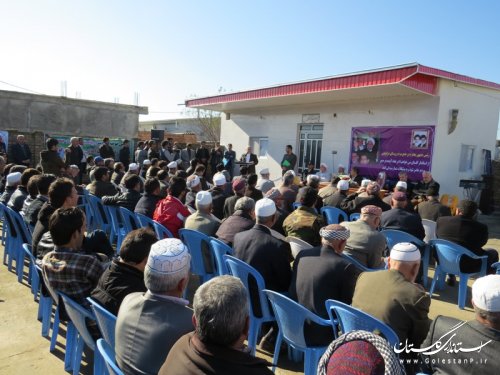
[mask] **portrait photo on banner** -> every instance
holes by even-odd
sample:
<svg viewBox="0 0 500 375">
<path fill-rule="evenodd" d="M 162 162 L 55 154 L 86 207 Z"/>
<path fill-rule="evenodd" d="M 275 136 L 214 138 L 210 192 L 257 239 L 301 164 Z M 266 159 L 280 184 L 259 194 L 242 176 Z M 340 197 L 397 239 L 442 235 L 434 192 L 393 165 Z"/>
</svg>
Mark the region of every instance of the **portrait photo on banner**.
<svg viewBox="0 0 500 375">
<path fill-rule="evenodd" d="M 410 148 L 413 149 L 427 149 L 429 146 L 429 130 L 425 129 L 413 129 L 412 132 L 410 142 Z"/>
<path fill-rule="evenodd" d="M 352 147 L 351 162 L 352 165 L 361 165 L 374 164 L 378 163 L 379 159 L 380 141 L 380 134 L 375 132 L 367 132 L 365 133 L 356 133 L 353 137 L 352 141 L 353 141 Z"/>
</svg>

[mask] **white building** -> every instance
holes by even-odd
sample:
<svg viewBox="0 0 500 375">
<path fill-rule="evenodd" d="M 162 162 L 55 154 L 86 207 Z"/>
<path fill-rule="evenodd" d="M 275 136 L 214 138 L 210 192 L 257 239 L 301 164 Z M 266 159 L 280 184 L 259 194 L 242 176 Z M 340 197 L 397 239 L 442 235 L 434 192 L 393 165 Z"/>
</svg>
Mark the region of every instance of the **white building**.
<svg viewBox="0 0 500 375">
<path fill-rule="evenodd" d="M 280 165 L 286 144 L 291 144 L 299 160 L 296 169 L 302 170 L 307 160 L 313 160 L 318 168 L 321 162 L 326 163 L 331 171 L 336 171 L 340 163 L 347 168 L 366 159 L 362 154 L 369 154 L 366 148 L 370 139 L 374 139 L 376 147 L 368 164 L 360 164 L 361 174 L 375 177 L 379 171 L 386 171 L 388 177 L 394 177 L 398 170 L 407 170 L 413 180 L 420 179 L 422 170 L 431 170 L 435 179 L 441 184 L 441 193 L 463 195 L 458 183 L 462 179 L 480 179 L 484 171 L 487 152 L 494 156 L 495 142 L 499 120 L 500 98 L 500 84 L 443 71 L 415 63 L 406 65 L 373 70 L 208 97 L 186 100 L 187 107 L 209 109 L 224 112 L 222 119 L 221 144 L 232 143 L 239 157 L 249 144 L 260 158 L 258 167 L 269 167 L 273 179 L 281 175 Z M 358 139 L 365 149 L 356 153 L 352 139 Z"/>
</svg>

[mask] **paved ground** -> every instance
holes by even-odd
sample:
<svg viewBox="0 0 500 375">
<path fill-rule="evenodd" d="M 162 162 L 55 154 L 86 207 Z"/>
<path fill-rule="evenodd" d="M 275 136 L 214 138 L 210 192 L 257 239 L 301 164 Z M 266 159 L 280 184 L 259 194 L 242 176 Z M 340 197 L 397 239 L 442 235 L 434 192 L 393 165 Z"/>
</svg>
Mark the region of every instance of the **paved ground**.
<svg viewBox="0 0 500 375">
<path fill-rule="evenodd" d="M 58 345 L 54 353 L 49 353 L 49 341 L 41 336 L 41 323 L 36 319 L 38 304 L 34 302 L 27 284 L 18 284 L 14 273 L 9 273 L 5 266 L 0 265 L 0 374 L 65 374 L 62 360 L 64 353 L 64 340 L 60 339 Z M 433 296 L 430 313 L 431 319 L 438 315 L 447 315 L 468 320 L 473 318 L 473 312 L 470 303 L 470 287 L 468 297 L 468 305 L 465 310 L 459 310 L 457 306 L 457 288 L 446 287 L 443 291 L 439 291 Z M 500 250 L 500 211 L 494 215 L 481 216 L 480 220 L 488 224 L 490 231 L 490 240 L 487 246 Z M 302 374 L 301 364 L 295 364 L 288 361 L 283 361 L 279 364 L 284 368 L 277 370 L 276 374 Z M 82 362 L 81 374 L 91 374 L 92 370 Z M 265 356 L 264 352 L 258 352 L 258 356 Z M 4 249 L 0 249 L 2 255 Z"/>
</svg>

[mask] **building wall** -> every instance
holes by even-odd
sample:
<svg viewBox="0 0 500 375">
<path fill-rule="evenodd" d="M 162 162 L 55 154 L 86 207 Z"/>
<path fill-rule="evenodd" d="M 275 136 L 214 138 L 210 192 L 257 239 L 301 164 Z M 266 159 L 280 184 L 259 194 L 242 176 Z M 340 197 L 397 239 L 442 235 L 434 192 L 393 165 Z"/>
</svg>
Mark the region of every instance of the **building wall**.
<svg viewBox="0 0 500 375">
<path fill-rule="evenodd" d="M 273 179 L 281 176 L 280 164 L 286 144 L 294 145 L 294 153 L 298 146 L 298 126 L 302 121 L 302 114 L 320 114 L 320 122 L 324 125 L 321 161 L 326 163 L 331 171 L 335 171 L 340 163 L 348 167 L 351 143 L 351 127 L 403 126 L 436 125 L 432 165 L 432 172 L 435 178 L 442 186 L 441 193 L 455 194 L 462 198 L 464 189 L 459 188 L 459 179 L 480 179 L 483 172 L 483 149 L 491 150 L 493 156 L 500 109 L 500 93 L 491 90 L 463 84 L 458 85 L 446 80 L 440 80 L 438 95 L 432 96 L 416 94 L 411 96 L 387 98 L 378 98 L 348 102 L 334 102 L 330 104 L 287 107 L 249 111 L 244 113 L 231 113 L 231 120 L 222 119 L 221 144 L 232 143 L 239 157 L 248 144 L 251 137 L 269 136 L 268 156 L 259 159 L 259 166 L 270 168 Z M 459 163 L 462 144 L 476 146 L 472 170 L 467 172 L 459 172 Z M 448 127 L 451 109 L 459 109 L 457 129 L 448 136 Z M 332 157 L 334 149 L 338 153 Z"/>
</svg>

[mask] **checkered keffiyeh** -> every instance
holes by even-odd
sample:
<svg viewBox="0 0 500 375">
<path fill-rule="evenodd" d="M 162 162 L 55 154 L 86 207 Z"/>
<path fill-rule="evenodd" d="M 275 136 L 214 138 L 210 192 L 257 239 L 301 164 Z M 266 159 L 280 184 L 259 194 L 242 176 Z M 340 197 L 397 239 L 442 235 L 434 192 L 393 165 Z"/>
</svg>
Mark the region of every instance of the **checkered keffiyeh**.
<svg viewBox="0 0 500 375">
<path fill-rule="evenodd" d="M 327 375 L 328 365 L 331 357 L 334 352 L 344 344 L 355 341 L 364 341 L 373 345 L 378 351 L 384 360 L 385 367 L 384 372 L 385 375 L 405 375 L 406 373 L 404 369 L 400 363 L 398 358 L 393 350 L 385 339 L 373 333 L 367 331 L 357 330 L 342 335 L 331 343 L 319 361 L 317 372 L 318 375 Z"/>
<path fill-rule="evenodd" d="M 322 238 L 329 240 L 347 240 L 350 236 L 350 231 L 349 229 L 344 227 L 346 229 L 341 231 L 339 230 L 330 230 L 325 228 L 327 227 L 322 227 L 324 228 L 321 228 L 319 233 Z"/>
</svg>

